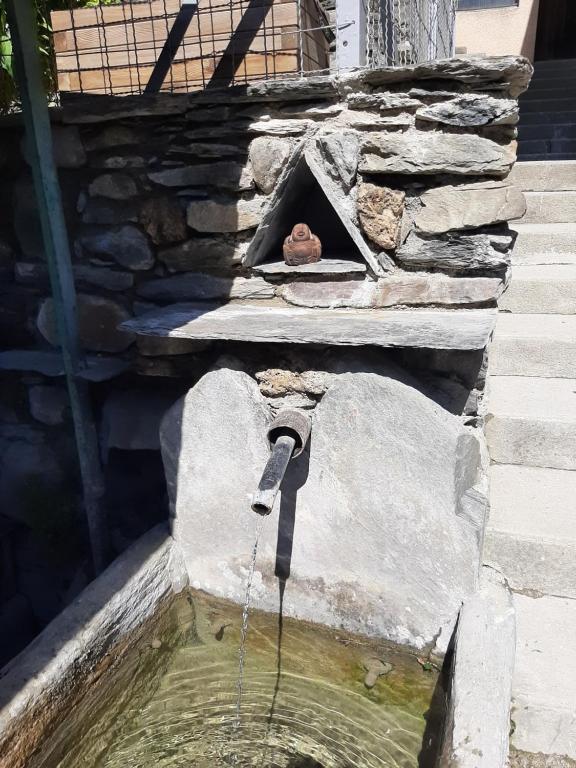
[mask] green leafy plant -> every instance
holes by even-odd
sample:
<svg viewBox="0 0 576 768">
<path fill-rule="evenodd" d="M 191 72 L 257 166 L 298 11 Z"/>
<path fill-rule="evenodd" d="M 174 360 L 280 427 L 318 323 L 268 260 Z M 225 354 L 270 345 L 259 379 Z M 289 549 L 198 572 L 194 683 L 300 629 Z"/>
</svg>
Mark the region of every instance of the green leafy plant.
<svg viewBox="0 0 576 768">
<path fill-rule="evenodd" d="M 117 4 L 123 0 L 18 0 L 18 2 L 33 2 L 36 9 L 38 32 L 38 49 L 40 53 L 45 87 L 49 101 L 53 101 L 57 93 L 57 75 L 53 45 L 51 21 L 50 15 L 52 11 L 89 7 L 106 6 Z M 0 0 L 0 114 L 16 110 L 19 106 L 17 86 L 13 66 L 13 49 L 4 0 Z"/>
<path fill-rule="evenodd" d="M 86 2 L 82 3 L 82 7 L 96 7 L 100 5 L 108 6 L 118 4 L 123 0 L 86 0 Z"/>
<path fill-rule="evenodd" d="M 5 9 L 0 4 L 0 111 L 14 99 L 15 92 L 14 83 L 13 61 L 12 52 L 12 41 L 9 33 Z"/>
</svg>

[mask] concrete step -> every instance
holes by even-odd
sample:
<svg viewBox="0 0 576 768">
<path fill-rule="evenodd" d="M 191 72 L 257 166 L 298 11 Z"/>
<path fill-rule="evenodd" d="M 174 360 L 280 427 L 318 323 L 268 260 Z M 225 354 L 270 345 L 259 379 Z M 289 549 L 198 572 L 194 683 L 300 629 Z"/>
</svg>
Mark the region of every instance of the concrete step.
<svg viewBox="0 0 576 768">
<path fill-rule="evenodd" d="M 522 221 L 525 223 L 572 223 L 576 222 L 576 191 L 567 191 L 555 192 L 552 191 L 548 192 L 525 192 L 527 209 Z"/>
<path fill-rule="evenodd" d="M 520 140 L 518 147 L 519 156 L 527 158 L 530 155 L 542 155 L 546 157 L 550 155 L 558 155 L 571 156 L 576 154 L 576 139 L 565 138 L 551 139 Z"/>
<path fill-rule="evenodd" d="M 517 162 L 535 161 L 544 161 L 553 163 L 563 161 L 569 161 L 576 160 L 576 153 L 570 152 L 566 153 L 531 153 L 523 154 L 521 153 L 517 155 Z"/>
<path fill-rule="evenodd" d="M 488 380 L 488 399 L 485 430 L 491 460 L 496 463 L 576 470 L 576 379 L 509 376 L 490 376 Z"/>
<path fill-rule="evenodd" d="M 500 313 L 489 352 L 489 369 L 491 375 L 506 376 L 522 376 L 548 378 L 569 378 L 576 379 L 576 316 L 531 314 L 514 314 Z"/>
<path fill-rule="evenodd" d="M 576 759 L 576 665 L 574 657 L 576 630 L 576 600 L 553 597 L 532 598 L 517 593 L 514 597 L 517 628 L 516 660 L 513 687 L 512 716 L 515 726 L 511 741 L 512 747 L 532 753 L 564 755 Z M 567 761 L 549 762 L 539 761 L 533 765 L 563 766 L 568 767 Z"/>
<path fill-rule="evenodd" d="M 534 65 L 535 75 L 540 75 L 545 73 L 560 72 L 560 73 L 572 70 L 576 70 L 576 58 L 569 58 L 565 59 L 553 59 L 536 61 Z"/>
<path fill-rule="evenodd" d="M 547 264 L 576 264 L 576 224 L 526 224 L 519 222 L 512 222 L 509 227 L 518 234 L 512 252 L 512 265 Z"/>
<path fill-rule="evenodd" d="M 572 97 L 576 102 L 576 79 L 572 75 L 565 77 L 556 77 L 540 78 L 531 81 L 529 88 L 518 98 L 521 106 L 527 101 L 534 99 L 561 98 Z"/>
<path fill-rule="evenodd" d="M 543 93 L 543 98 L 539 98 L 522 101 L 520 108 L 521 120 L 523 114 L 530 112 L 569 111 L 575 110 L 575 97 L 552 97 L 546 98 Z"/>
<path fill-rule="evenodd" d="M 518 128 L 518 138 L 521 144 L 528 141 L 538 140 L 559 141 L 576 139 L 576 124 L 563 123 L 545 124 L 521 125 Z"/>
<path fill-rule="evenodd" d="M 490 469 L 490 516 L 484 544 L 484 562 L 504 575 L 513 589 L 576 598 L 576 471 L 508 465 L 493 465 Z"/>
<path fill-rule="evenodd" d="M 555 111 L 545 112 L 523 112 L 521 116 L 519 125 L 520 127 L 535 124 L 576 124 L 576 109 L 572 111 L 559 112 Z"/>
<path fill-rule="evenodd" d="M 576 81 L 576 69 L 572 68 L 553 71 L 541 71 L 535 68 L 535 70 L 530 83 L 530 88 L 537 88 L 545 84 L 553 85 L 558 83 L 571 82 Z"/>
<path fill-rule="evenodd" d="M 572 264 L 566 265 L 538 265 L 514 266 L 512 270 L 510 284 L 498 302 L 499 310 L 523 314 L 554 314 L 569 315 L 576 314 L 576 266 Z"/>
<path fill-rule="evenodd" d="M 516 184 L 523 192 L 536 191 L 576 191 L 576 161 L 566 161 L 553 164 L 539 161 L 541 162 L 526 162 L 516 163 L 506 180 Z"/>
</svg>

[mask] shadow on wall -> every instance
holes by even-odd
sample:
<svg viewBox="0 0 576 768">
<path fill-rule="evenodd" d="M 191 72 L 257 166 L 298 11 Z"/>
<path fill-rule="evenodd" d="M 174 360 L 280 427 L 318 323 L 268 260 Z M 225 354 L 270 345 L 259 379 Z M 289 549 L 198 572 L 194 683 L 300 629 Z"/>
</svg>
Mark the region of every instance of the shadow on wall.
<svg viewBox="0 0 576 768">
<path fill-rule="evenodd" d="M 534 62 L 538 28 L 540 5 L 548 2 L 548 0 L 532 0 L 530 6 L 529 15 L 526 24 L 525 33 L 520 51 L 521 55 L 525 56 Z M 520 0 L 521 3 L 527 3 L 531 0 Z"/>
<path fill-rule="evenodd" d="M 75 621 L 71 621 L 69 626 L 59 623 L 58 632 L 51 635 L 51 644 L 44 644 L 44 654 L 34 653 L 35 645 L 41 638 L 32 641 L 27 653 L 26 678 L 21 677 L 20 690 L 23 690 L 27 683 L 36 679 L 41 679 L 43 672 L 65 648 L 68 643 L 74 640 L 78 641 L 78 628 Z M 98 599 L 90 600 L 89 592 L 85 594 L 86 599 L 81 603 L 81 610 L 87 624 L 102 610 L 102 606 L 108 604 L 118 592 L 118 585 L 110 581 L 110 589 L 115 589 L 106 593 L 104 589 L 105 582 L 98 582 Z M 123 576 L 126 583 L 138 572 L 143 564 L 149 559 L 151 552 L 140 548 L 141 559 L 128 561 L 124 562 Z M 0 685 L 0 710 L 8 706 L 19 691 Z M 3 667 L 0 674 L 0 683 L 3 677 L 7 676 L 13 667 L 18 667 L 18 656 Z M 103 647 L 101 652 L 105 655 L 107 648 Z"/>
</svg>

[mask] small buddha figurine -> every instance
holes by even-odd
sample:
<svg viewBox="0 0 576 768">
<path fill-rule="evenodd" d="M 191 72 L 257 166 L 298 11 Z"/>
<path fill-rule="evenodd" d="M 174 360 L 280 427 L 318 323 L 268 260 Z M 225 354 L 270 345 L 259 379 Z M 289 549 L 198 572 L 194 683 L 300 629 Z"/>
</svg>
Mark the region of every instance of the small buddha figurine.
<svg viewBox="0 0 576 768">
<path fill-rule="evenodd" d="M 299 223 L 294 226 L 290 235 L 284 240 L 283 249 L 284 260 L 287 265 L 294 266 L 318 262 L 321 258 L 321 243 L 318 237 L 312 233 L 308 225 L 303 223 Z"/>
</svg>

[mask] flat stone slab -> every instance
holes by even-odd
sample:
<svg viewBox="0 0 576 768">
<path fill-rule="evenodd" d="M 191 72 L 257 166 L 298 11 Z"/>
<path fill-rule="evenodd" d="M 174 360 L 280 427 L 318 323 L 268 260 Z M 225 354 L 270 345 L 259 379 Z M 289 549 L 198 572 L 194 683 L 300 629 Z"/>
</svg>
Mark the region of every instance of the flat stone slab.
<svg viewBox="0 0 576 768">
<path fill-rule="evenodd" d="M 442 765 L 460 768 L 503 768 L 507 765 L 510 724 L 510 706 L 516 642 L 515 621 L 512 597 L 503 578 L 487 569 L 483 569 L 480 589 L 465 602 L 461 610 L 456 634 L 455 659 L 453 666 L 447 731 L 445 739 Z"/>
<path fill-rule="evenodd" d="M 510 227 L 518 234 L 512 254 L 512 264 L 517 265 L 562 264 L 576 264 L 576 224 L 557 223 L 547 224 L 531 224 L 520 222 L 514 222 Z"/>
<path fill-rule="evenodd" d="M 513 687 L 513 718 L 517 727 L 511 738 L 512 746 L 527 752 L 564 755 L 576 760 L 576 720 L 574 716 L 574 702 L 576 687 L 576 666 L 574 662 L 574 638 L 576 634 L 576 601 L 548 596 L 537 598 L 516 594 L 514 599 L 517 621 L 517 643 L 516 664 Z M 557 762 L 558 766 L 570 764 Z"/>
<path fill-rule="evenodd" d="M 569 160 L 565 161 L 556 161 L 552 163 L 548 161 L 526 161 L 516 164 L 507 178 L 508 182 L 516 185 L 524 191 L 576 191 L 576 160 Z"/>
<path fill-rule="evenodd" d="M 486 423 L 486 436 L 492 461 L 503 464 L 518 464 L 572 470 L 576 470 L 576 379 L 515 376 L 490 376 L 488 412 Z"/>
<path fill-rule="evenodd" d="M 510 263 L 509 249 L 512 243 L 512 236 L 485 232 L 465 235 L 458 231 L 437 237 L 427 236 L 412 230 L 406 240 L 396 252 L 395 258 L 402 264 L 412 268 L 437 269 L 458 272 L 467 272 L 505 269 Z"/>
<path fill-rule="evenodd" d="M 277 612 L 278 588 L 273 573 L 286 579 L 283 614 L 420 647 L 435 642 L 445 651 L 462 602 L 476 589 L 485 503 L 476 489 L 480 452 L 476 438 L 453 416 L 407 384 L 371 373 L 353 373 L 334 379 L 312 416 L 312 440 L 303 455 L 290 464 L 280 495 L 261 533 L 253 581 L 253 607 Z M 244 598 L 246 574 L 258 521 L 249 503 L 269 454 L 265 436 L 270 413 L 255 381 L 244 373 L 223 368 L 208 373 L 165 414 L 160 433 L 172 518 L 172 532 L 186 563 L 192 587 L 242 603 Z"/>
<path fill-rule="evenodd" d="M 416 111 L 417 119 L 462 127 L 490 125 L 515 125 L 518 121 L 518 102 L 514 99 L 500 99 L 491 97 L 485 94 L 480 95 L 463 93 L 455 96 L 452 100 L 421 107 Z"/>
<path fill-rule="evenodd" d="M 537 467 L 493 464 L 490 469 L 490 518 L 484 545 L 484 562 L 505 576 L 512 589 L 576 598 L 576 472 L 572 471 Z"/>
<path fill-rule="evenodd" d="M 448 173 L 460 175 L 506 175 L 510 170 L 514 161 L 514 156 L 510 149 L 485 138 L 468 134 L 444 134 L 432 132 L 374 133 L 367 137 L 362 143 L 362 155 L 359 166 L 360 171 L 367 174 L 429 174 Z"/>
<path fill-rule="evenodd" d="M 415 217 L 416 228 L 422 232 L 432 234 L 439 234 L 453 230 L 470 229 L 521 218 L 526 210 L 526 203 L 523 195 L 517 188 L 500 181 L 490 181 L 478 183 L 465 184 L 431 188 L 420 197 L 423 207 Z"/>
<path fill-rule="evenodd" d="M 178 304 L 148 313 L 123 323 L 121 328 L 142 335 L 197 339 L 227 340 L 284 343 L 306 343 L 348 345 L 375 345 L 385 347 L 418 347 L 442 349 L 481 349 L 486 345 L 496 322 L 497 310 L 392 310 L 314 309 L 273 305 L 261 301 L 256 304 L 234 303 L 219 306 L 206 304 Z"/>
<path fill-rule="evenodd" d="M 434 305 L 449 306 L 494 303 L 502 291 L 503 283 L 499 278 L 463 278 L 435 275 L 404 274 L 400 276 L 394 275 L 378 281 L 360 281 L 356 280 L 312 282 L 300 281 L 284 285 L 278 289 L 278 293 L 289 303 L 296 306 L 336 308 L 379 308 L 403 305 L 413 306 Z"/>
<path fill-rule="evenodd" d="M 410 82 L 417 80 L 443 80 L 460 82 L 465 84 L 472 83 L 478 88 L 493 85 L 509 92 L 512 97 L 516 97 L 528 87 L 533 71 L 531 64 L 526 58 L 519 56 L 473 56 L 465 58 L 438 59 L 428 62 L 400 67 L 386 67 L 374 69 L 363 68 L 339 75 L 340 89 L 351 89 L 362 85 L 376 88 L 393 83 Z"/>
<path fill-rule="evenodd" d="M 283 261 L 272 262 L 255 265 L 252 267 L 252 271 L 265 276 L 272 276 L 321 275 L 351 274 L 356 273 L 365 274 L 367 270 L 366 264 L 350 260 L 340 259 L 324 259 L 315 263 L 292 266 L 287 264 Z"/>
<path fill-rule="evenodd" d="M 572 315 L 576 314 L 576 264 L 567 264 L 561 265 L 550 264 L 546 265 L 520 265 L 512 267 L 512 275 L 510 285 L 502 297 L 500 308 L 507 312 L 522 313 Z"/>
<path fill-rule="evenodd" d="M 490 371 L 491 375 L 576 379 L 576 315 L 548 314 L 515 314 L 500 312 L 494 336 L 490 349 Z"/>
</svg>

